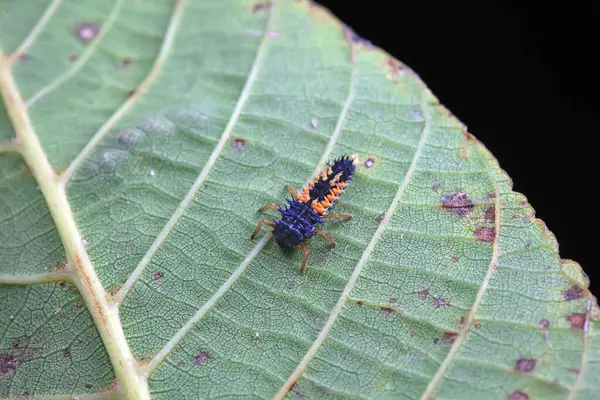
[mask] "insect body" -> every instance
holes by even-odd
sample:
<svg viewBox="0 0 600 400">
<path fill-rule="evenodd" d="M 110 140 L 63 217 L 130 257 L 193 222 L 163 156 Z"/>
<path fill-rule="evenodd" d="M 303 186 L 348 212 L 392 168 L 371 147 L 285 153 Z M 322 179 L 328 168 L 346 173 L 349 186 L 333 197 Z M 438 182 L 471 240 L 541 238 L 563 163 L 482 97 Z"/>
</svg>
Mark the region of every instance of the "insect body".
<svg viewBox="0 0 600 400">
<path fill-rule="evenodd" d="M 346 188 L 355 171 L 359 158 L 355 155 L 345 155 L 330 162 L 299 194 L 292 186 L 286 186 L 293 199 L 286 199 L 288 207 L 281 207 L 271 202 L 258 211 L 263 212 L 270 208 L 281 214 L 281 220 L 261 220 L 250 239 L 254 239 L 264 225 L 272 227 L 275 239 L 279 246 L 293 249 L 299 246 L 304 252 L 304 259 L 300 270 L 304 273 L 310 251 L 304 242 L 316 234 L 320 234 L 330 243 L 331 247 L 335 247 L 335 241 L 317 225 L 323 223 L 325 219 L 337 218 L 346 219 L 352 218 L 352 214 L 334 213 L 327 213 Z"/>
</svg>

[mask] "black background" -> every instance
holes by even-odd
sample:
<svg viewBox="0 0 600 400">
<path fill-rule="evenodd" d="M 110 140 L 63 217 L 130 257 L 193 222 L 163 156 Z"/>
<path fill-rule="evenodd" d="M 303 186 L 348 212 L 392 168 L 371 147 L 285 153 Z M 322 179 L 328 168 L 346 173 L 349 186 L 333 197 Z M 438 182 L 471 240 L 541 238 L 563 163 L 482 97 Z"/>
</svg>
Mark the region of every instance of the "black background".
<svg viewBox="0 0 600 400">
<path fill-rule="evenodd" d="M 472 4 L 457 2 L 358 0 L 318 0 L 359 35 L 385 50 L 414 70 L 448 109 L 467 125 L 469 130 L 492 152 L 513 180 L 514 190 L 523 193 L 559 241 L 561 257 L 573 259 L 581 264 L 591 280 L 591 291 L 600 296 L 600 274 L 596 273 L 591 251 L 600 249 L 598 230 L 598 200 L 595 194 L 599 187 L 596 163 L 600 156 L 592 142 L 600 122 L 596 116 L 598 101 L 592 86 L 598 73 L 598 65 L 591 62 L 598 47 L 593 37 L 593 12 L 578 2 L 538 6 L 496 1 L 485 1 Z"/>
</svg>

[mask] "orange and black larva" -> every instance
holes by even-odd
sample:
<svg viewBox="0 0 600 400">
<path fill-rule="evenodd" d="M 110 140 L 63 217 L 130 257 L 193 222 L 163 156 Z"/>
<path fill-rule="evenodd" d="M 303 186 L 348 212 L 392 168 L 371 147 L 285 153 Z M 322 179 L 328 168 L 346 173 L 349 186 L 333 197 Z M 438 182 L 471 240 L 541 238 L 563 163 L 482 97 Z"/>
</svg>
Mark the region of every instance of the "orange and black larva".
<svg viewBox="0 0 600 400">
<path fill-rule="evenodd" d="M 301 269 L 304 273 L 310 251 L 304 242 L 316 234 L 320 234 L 329 242 L 331 246 L 335 246 L 335 242 L 327 233 L 317 226 L 325 219 L 337 218 L 348 219 L 352 218 L 352 214 L 334 213 L 327 213 L 348 185 L 355 171 L 358 160 L 357 155 L 344 155 L 331 162 L 298 194 L 292 186 L 286 186 L 293 199 L 286 199 L 288 207 L 281 207 L 271 202 L 258 211 L 263 212 L 270 208 L 281 214 L 281 220 L 261 220 L 250 239 L 254 239 L 264 225 L 272 226 L 275 239 L 279 246 L 293 249 L 299 246 L 304 252 L 304 258 Z"/>
</svg>

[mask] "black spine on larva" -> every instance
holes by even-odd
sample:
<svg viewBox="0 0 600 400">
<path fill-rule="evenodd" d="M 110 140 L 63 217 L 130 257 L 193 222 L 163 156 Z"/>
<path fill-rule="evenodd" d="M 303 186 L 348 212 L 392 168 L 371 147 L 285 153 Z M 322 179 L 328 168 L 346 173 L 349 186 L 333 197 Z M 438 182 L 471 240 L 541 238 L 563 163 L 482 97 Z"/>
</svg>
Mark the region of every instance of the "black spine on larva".
<svg viewBox="0 0 600 400">
<path fill-rule="evenodd" d="M 326 169 L 327 172 L 330 166 L 332 173 L 327 175 L 326 180 L 319 179 L 315 181 L 314 185 L 310 191 L 309 196 L 311 200 L 322 201 L 330 192 L 332 188 L 330 181 L 341 172 L 339 182 L 344 183 L 350 181 L 355 171 L 355 166 L 351 157 L 346 155 L 338 158 L 329 163 Z"/>
</svg>

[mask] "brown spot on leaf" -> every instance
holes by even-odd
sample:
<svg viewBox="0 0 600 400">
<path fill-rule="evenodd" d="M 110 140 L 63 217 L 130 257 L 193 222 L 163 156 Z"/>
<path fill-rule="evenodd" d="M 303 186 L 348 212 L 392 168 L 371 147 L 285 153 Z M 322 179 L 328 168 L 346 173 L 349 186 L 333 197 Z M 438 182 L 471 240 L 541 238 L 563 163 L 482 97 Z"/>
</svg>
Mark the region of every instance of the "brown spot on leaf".
<svg viewBox="0 0 600 400">
<path fill-rule="evenodd" d="M 440 184 L 438 183 L 434 183 L 432 187 L 432 189 L 434 192 L 438 192 L 439 188 L 440 188 Z"/>
<path fill-rule="evenodd" d="M 442 207 L 450 212 L 454 213 L 460 216 L 464 216 L 468 214 L 472 210 L 474 206 L 472 201 L 470 200 L 465 192 L 459 191 L 459 192 L 447 195 L 444 196 L 442 200 Z"/>
<path fill-rule="evenodd" d="M 461 329 L 465 326 L 466 320 L 466 318 L 465 317 L 461 317 L 458 324 L 458 328 Z"/>
<path fill-rule="evenodd" d="M 429 290 L 427 289 L 423 289 L 423 290 L 415 292 L 413 293 L 416 294 L 419 299 L 423 301 L 426 300 L 429 295 Z"/>
<path fill-rule="evenodd" d="M 163 278 L 164 277 L 164 273 L 159 271 L 158 272 L 154 272 L 153 275 L 152 274 L 154 280 L 159 280 Z"/>
<path fill-rule="evenodd" d="M 81 300 L 77 300 L 75 304 L 76 308 L 81 308 L 82 306 L 82 302 Z"/>
<path fill-rule="evenodd" d="M 375 165 L 375 161 L 374 158 L 370 158 L 372 157 L 368 158 L 367 158 L 364 163 L 365 168 L 371 168 Z"/>
<path fill-rule="evenodd" d="M 63 349 L 63 356 L 66 357 L 71 357 L 71 353 L 69 349 L 65 349 L 64 351 Z"/>
<path fill-rule="evenodd" d="M 441 340 L 441 343 L 445 345 L 451 345 L 453 342 L 454 344 L 455 339 L 458 335 L 457 333 L 449 332 L 444 332 L 440 340 Z"/>
<path fill-rule="evenodd" d="M 238 137 L 234 137 L 233 139 L 232 137 L 232 145 L 236 150 L 241 151 L 243 150 L 246 144 L 246 140 L 242 138 Z"/>
<path fill-rule="evenodd" d="M 476 329 L 480 329 L 482 326 L 482 324 L 480 322 L 476 321 L 473 324 L 473 325 Z"/>
<path fill-rule="evenodd" d="M 195 363 L 195 364 L 200 365 L 204 365 L 208 363 L 212 357 L 212 355 L 207 351 L 203 351 L 194 357 Z"/>
<path fill-rule="evenodd" d="M 570 368 L 567 370 L 571 373 L 578 375 L 580 372 L 580 370 L 576 368 Z"/>
<path fill-rule="evenodd" d="M 494 193 L 489 193 L 485 196 L 489 199 L 492 199 L 496 197 L 496 194 Z"/>
<path fill-rule="evenodd" d="M 397 60 L 392 58 L 388 58 L 387 63 L 387 65 L 392 73 L 398 75 L 402 74 L 405 68 L 404 65 Z"/>
<path fill-rule="evenodd" d="M 269 9 L 272 5 L 273 4 L 269 1 L 265 1 L 267 2 L 259 2 L 254 4 L 252 8 L 252 13 L 256 13 Z"/>
<path fill-rule="evenodd" d="M 493 205 L 489 207 L 486 210 L 484 214 L 484 218 L 486 222 L 494 222 L 495 220 L 495 206 Z"/>
<path fill-rule="evenodd" d="M 390 315 L 394 310 L 392 307 L 382 306 L 381 308 L 380 306 L 380 311 L 386 315 Z"/>
<path fill-rule="evenodd" d="M 58 285 L 61 289 L 65 287 L 66 285 L 65 281 L 60 281 L 59 280 Z"/>
<path fill-rule="evenodd" d="M 567 317 L 567 319 L 571 325 L 572 328 L 580 330 L 583 330 L 586 321 L 586 317 L 585 314 L 579 313 L 573 313 Z"/>
<path fill-rule="evenodd" d="M 518 361 L 517 359 L 515 366 L 515 370 L 521 372 L 528 373 L 534 370 L 536 366 L 537 360 L 533 359 L 519 359 Z"/>
<path fill-rule="evenodd" d="M 458 256 L 454 255 L 453 255 L 450 257 L 453 262 L 458 262 L 459 258 Z"/>
<path fill-rule="evenodd" d="M 563 296 L 566 301 L 569 301 L 581 298 L 583 297 L 584 293 L 583 289 L 577 285 L 573 285 L 568 289 L 562 291 Z"/>
<path fill-rule="evenodd" d="M 356 32 L 346 25 L 344 23 L 343 28 L 344 34 L 346 39 L 350 42 L 354 44 L 363 45 L 368 48 L 372 46 L 371 42 L 368 41 L 360 37 Z"/>
<path fill-rule="evenodd" d="M 363 300 L 359 300 L 355 303 L 359 306 L 360 306 L 364 305 L 364 301 Z"/>
<path fill-rule="evenodd" d="M 378 217 L 378 221 L 381 222 L 385 219 L 386 215 L 386 212 L 382 212 Z"/>
<path fill-rule="evenodd" d="M 73 61 L 77 60 L 78 56 L 77 54 L 71 54 L 69 57 L 69 61 L 73 62 Z"/>
<path fill-rule="evenodd" d="M 19 338 L 15 338 L 13 341 L 13 348 L 17 348 L 19 347 L 21 343 L 21 339 Z"/>
<path fill-rule="evenodd" d="M 434 298 L 433 300 L 433 304 L 436 310 L 437 309 L 443 307 L 447 307 L 451 305 L 450 302 L 450 300 L 443 298 L 439 297 L 441 298 Z"/>
<path fill-rule="evenodd" d="M 507 399 L 510 400 L 529 400 L 529 396 L 526 394 L 520 391 L 516 391 L 508 395 Z"/>
<path fill-rule="evenodd" d="M 0 354 L 0 376 L 12 374 L 16 370 L 18 366 L 18 359 L 14 355 L 6 354 Z"/>
<path fill-rule="evenodd" d="M 78 25 L 75 31 L 76 36 L 84 42 L 88 42 L 96 38 L 99 32 L 99 28 L 97 24 L 87 23 L 82 23 Z"/>
<path fill-rule="evenodd" d="M 390 297 L 389 303 L 392 304 L 393 304 L 397 303 L 398 299 L 395 297 Z"/>
<path fill-rule="evenodd" d="M 129 57 L 124 57 L 121 61 L 121 65 L 122 67 L 126 67 L 130 65 L 132 61 L 133 60 Z"/>
<path fill-rule="evenodd" d="M 127 97 L 129 98 L 134 96 L 137 92 L 136 88 L 131 90 L 127 92 Z"/>
<path fill-rule="evenodd" d="M 495 228 L 491 227 L 480 226 L 475 229 L 474 235 L 476 239 L 485 242 L 493 242 L 495 238 L 496 233 Z"/>
<path fill-rule="evenodd" d="M 22 64 L 25 64 L 29 61 L 30 57 L 30 56 L 24 53 L 22 53 L 17 57 L 18 61 Z"/>
<path fill-rule="evenodd" d="M 542 319 L 541 321 L 540 319 L 539 325 L 540 327 L 545 329 L 549 328 L 550 324 L 550 321 L 546 319 Z"/>
</svg>

